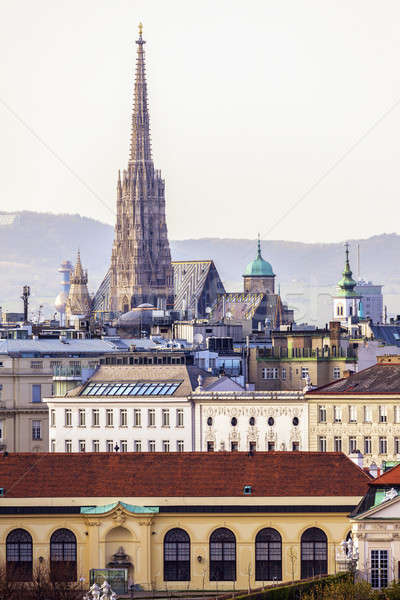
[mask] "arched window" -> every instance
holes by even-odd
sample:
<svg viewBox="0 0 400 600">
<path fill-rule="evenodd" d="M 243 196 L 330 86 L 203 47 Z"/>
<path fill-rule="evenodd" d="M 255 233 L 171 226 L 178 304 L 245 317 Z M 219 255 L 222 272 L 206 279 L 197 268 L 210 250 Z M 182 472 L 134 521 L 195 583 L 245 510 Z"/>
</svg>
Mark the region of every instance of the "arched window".
<svg viewBox="0 0 400 600">
<path fill-rule="evenodd" d="M 164 581 L 190 581 L 190 537 L 183 529 L 175 528 L 167 532 L 164 538 Z"/>
<path fill-rule="evenodd" d="M 226 528 L 219 528 L 212 533 L 210 537 L 210 581 L 236 581 L 236 541 L 234 533 Z"/>
<path fill-rule="evenodd" d="M 282 545 L 280 533 L 272 528 L 265 528 L 257 533 L 255 544 L 255 557 L 256 561 L 255 574 L 255 579 L 258 581 L 282 580 Z"/>
<path fill-rule="evenodd" d="M 32 581 L 32 537 L 25 529 L 15 529 L 9 533 L 6 539 L 6 569 L 7 579 L 11 581 Z"/>
<path fill-rule="evenodd" d="M 320 528 L 313 527 L 306 530 L 301 537 L 301 578 L 303 579 L 327 573 L 327 536 Z"/>
<path fill-rule="evenodd" d="M 63 528 L 55 531 L 50 538 L 50 559 L 51 575 L 54 580 L 59 581 L 77 581 L 77 548 L 76 537 L 70 530 Z"/>
</svg>

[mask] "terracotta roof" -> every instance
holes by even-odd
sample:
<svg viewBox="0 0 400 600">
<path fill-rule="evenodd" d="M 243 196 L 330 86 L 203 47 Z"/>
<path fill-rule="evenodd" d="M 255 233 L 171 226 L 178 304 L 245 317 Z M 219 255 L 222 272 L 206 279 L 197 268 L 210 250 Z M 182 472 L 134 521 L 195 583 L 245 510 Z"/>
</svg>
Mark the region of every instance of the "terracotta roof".
<svg viewBox="0 0 400 600">
<path fill-rule="evenodd" d="M 244 452 L 190 453 L 9 453 L 0 455 L 0 486 L 6 490 L 5 497 L 0 499 L 0 506 L 6 498 L 49 497 L 226 497 L 243 496 L 244 485 L 252 485 L 252 497 L 295 496 L 363 496 L 367 490 L 370 477 L 342 453 L 294 452 L 257 452 L 252 456 Z"/>
<path fill-rule="evenodd" d="M 307 395 L 340 394 L 349 394 L 353 395 L 360 394 L 400 394 L 400 364 L 379 363 L 370 367 L 348 377 L 315 389 L 307 393 Z"/>
<path fill-rule="evenodd" d="M 201 375 L 203 379 L 203 390 L 212 383 L 218 381 L 218 377 L 212 376 L 209 372 L 194 366 L 188 365 L 101 365 L 83 385 L 73 389 L 66 394 L 68 396 L 79 396 L 86 385 L 90 382 L 144 382 L 148 381 L 155 382 L 168 382 L 183 381 L 172 396 L 181 397 L 185 397 L 192 393 L 198 386 L 198 376 Z"/>
<path fill-rule="evenodd" d="M 376 486 L 380 487 L 393 486 L 400 486 L 400 464 L 386 471 L 383 475 L 371 481 L 370 484 Z"/>
</svg>

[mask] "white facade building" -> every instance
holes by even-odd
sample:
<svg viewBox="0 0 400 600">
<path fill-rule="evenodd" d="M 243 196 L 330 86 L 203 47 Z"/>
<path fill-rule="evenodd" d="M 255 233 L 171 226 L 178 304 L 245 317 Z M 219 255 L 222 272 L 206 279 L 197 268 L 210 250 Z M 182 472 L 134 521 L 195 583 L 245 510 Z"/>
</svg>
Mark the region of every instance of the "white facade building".
<svg viewBox="0 0 400 600">
<path fill-rule="evenodd" d="M 307 426 L 308 414 L 303 392 L 247 392 L 227 377 L 216 378 L 196 367 L 184 365 L 148 365 L 116 366 L 102 365 L 86 383 L 62 396 L 55 396 L 46 400 L 49 410 L 49 451 L 54 452 L 144 452 L 242 450 L 308 450 Z"/>
<path fill-rule="evenodd" d="M 384 312 L 383 302 L 382 285 L 375 285 L 369 281 L 359 280 L 355 288 L 355 292 L 361 297 L 363 317 L 372 319 L 373 324 L 383 323 L 384 319 L 383 311 Z"/>
<path fill-rule="evenodd" d="M 199 451 L 210 451 L 214 450 L 237 451 L 308 450 L 308 414 L 307 405 L 302 392 L 269 391 L 255 392 L 219 392 L 215 394 L 205 391 L 196 391 L 190 398 L 194 405 L 194 429 L 195 449 Z"/>
</svg>

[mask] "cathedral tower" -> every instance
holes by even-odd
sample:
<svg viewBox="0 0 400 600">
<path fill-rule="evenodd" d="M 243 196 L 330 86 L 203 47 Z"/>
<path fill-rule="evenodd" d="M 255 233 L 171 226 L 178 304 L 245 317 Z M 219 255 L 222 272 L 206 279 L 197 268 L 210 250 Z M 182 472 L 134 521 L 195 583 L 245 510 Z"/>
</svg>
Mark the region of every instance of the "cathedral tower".
<svg viewBox="0 0 400 600">
<path fill-rule="evenodd" d="M 151 151 L 150 130 L 145 69 L 144 46 L 145 42 L 142 38 L 142 27 L 140 23 L 137 43 L 137 55 L 130 153 L 127 169 L 118 175 L 117 190 L 117 213 L 110 271 L 110 310 L 125 312 L 144 303 L 149 303 L 161 309 L 173 305 L 173 276 L 165 213 L 165 184 L 160 171 L 154 169 Z"/>
<path fill-rule="evenodd" d="M 82 267 L 79 250 L 78 249 L 77 258 L 74 270 L 70 278 L 70 287 L 65 309 L 67 321 L 70 321 L 73 316 L 86 316 L 90 314 L 91 306 L 91 301 L 87 287 L 88 279 L 87 271 L 84 271 Z"/>
</svg>

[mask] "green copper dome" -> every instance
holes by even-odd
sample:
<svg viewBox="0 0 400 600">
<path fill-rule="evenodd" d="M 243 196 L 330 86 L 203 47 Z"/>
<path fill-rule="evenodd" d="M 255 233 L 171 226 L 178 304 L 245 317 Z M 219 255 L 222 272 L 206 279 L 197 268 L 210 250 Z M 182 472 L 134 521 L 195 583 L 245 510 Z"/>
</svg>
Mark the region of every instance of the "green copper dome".
<svg viewBox="0 0 400 600">
<path fill-rule="evenodd" d="M 352 277 L 352 272 L 350 268 L 349 259 L 349 255 L 348 244 L 346 244 L 346 260 L 342 278 L 338 283 L 339 290 L 338 293 L 340 296 L 349 297 L 358 297 L 356 291 L 355 293 L 354 289 L 357 284 L 356 282 Z"/>
<path fill-rule="evenodd" d="M 258 239 L 258 250 L 256 259 L 248 264 L 245 270 L 244 277 L 274 277 L 274 275 L 271 264 L 263 259 L 261 253 L 261 248 L 260 239 Z"/>
</svg>

